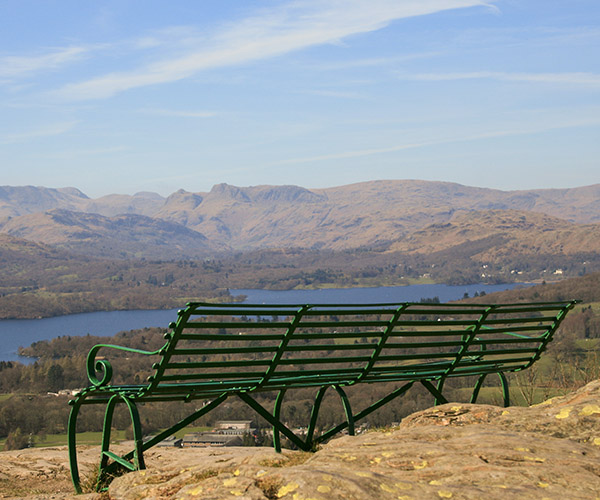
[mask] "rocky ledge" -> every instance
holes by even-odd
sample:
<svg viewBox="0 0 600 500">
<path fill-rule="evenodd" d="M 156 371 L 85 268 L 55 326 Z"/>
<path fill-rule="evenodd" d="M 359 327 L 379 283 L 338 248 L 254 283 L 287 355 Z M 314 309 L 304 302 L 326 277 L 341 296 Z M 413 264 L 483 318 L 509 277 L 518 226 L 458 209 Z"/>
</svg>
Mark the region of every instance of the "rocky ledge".
<svg viewBox="0 0 600 500">
<path fill-rule="evenodd" d="M 537 406 L 501 408 L 492 406 L 451 403 L 413 414 L 393 429 L 369 432 L 357 437 L 345 436 L 331 441 L 314 454 L 286 451 L 280 455 L 267 448 L 154 449 L 147 453 L 147 470 L 128 474 L 114 480 L 107 494 L 88 494 L 87 499 L 137 500 L 142 499 L 210 499 L 235 498 L 252 500 L 277 499 L 301 500 L 318 499 L 482 499 L 600 499 L 600 381 L 596 381 L 569 395 L 552 399 Z M 1 454 L 0 497 L 17 499 L 16 492 L 27 498 L 62 499 L 70 497 L 65 449 L 53 448 L 5 452 Z M 85 449 L 82 458 L 90 467 L 98 450 Z"/>
</svg>

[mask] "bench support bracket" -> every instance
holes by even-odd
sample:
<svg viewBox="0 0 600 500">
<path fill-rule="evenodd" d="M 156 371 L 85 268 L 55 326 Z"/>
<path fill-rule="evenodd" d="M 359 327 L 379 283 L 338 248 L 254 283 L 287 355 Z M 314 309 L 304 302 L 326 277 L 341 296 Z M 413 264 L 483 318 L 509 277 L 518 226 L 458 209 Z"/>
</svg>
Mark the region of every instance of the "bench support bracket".
<svg viewBox="0 0 600 500">
<path fill-rule="evenodd" d="M 508 380 L 503 372 L 497 372 L 501 382 L 502 391 L 503 395 L 503 399 L 504 407 L 510 406 L 510 402 L 509 387 Z M 470 403 L 475 404 L 477 400 L 479 393 L 485 379 L 489 373 L 485 373 L 480 375 L 474 388 L 470 402 Z"/>
</svg>

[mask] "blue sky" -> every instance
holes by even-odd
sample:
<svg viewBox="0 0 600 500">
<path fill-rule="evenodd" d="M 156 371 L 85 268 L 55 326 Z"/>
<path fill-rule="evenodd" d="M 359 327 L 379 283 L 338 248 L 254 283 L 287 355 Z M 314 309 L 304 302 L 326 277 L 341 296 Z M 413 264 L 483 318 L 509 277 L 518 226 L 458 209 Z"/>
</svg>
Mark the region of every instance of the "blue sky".
<svg viewBox="0 0 600 500">
<path fill-rule="evenodd" d="M 600 183 L 600 2 L 596 0 L 313 0 L 181 0 L 170 2 L 159 0 L 0 0 L 0 185 L 76 186 L 93 198 L 111 193 L 157 192 L 165 196 L 180 188 L 200 193 L 223 181 L 234 185 L 293 184 L 315 189 L 377 179 L 426 179 L 503 189 L 564 188 Z"/>
</svg>

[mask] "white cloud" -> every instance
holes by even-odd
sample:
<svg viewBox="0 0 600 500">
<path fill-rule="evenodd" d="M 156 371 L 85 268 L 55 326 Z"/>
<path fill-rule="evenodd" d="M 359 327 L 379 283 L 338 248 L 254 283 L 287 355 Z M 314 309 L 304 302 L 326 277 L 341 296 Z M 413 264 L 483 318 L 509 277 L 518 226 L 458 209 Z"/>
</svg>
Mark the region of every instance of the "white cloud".
<svg viewBox="0 0 600 500">
<path fill-rule="evenodd" d="M 368 97 L 358 92 L 354 91 L 332 90 L 312 90 L 304 93 L 319 96 L 326 97 L 330 97 L 344 99 L 368 99 Z"/>
<path fill-rule="evenodd" d="M 110 147 L 105 147 L 82 149 L 68 149 L 59 151 L 55 153 L 44 151 L 36 155 L 37 157 L 41 157 L 45 159 L 63 160 L 80 159 L 84 156 L 96 157 L 102 155 L 120 154 L 129 150 L 129 148 L 122 146 L 114 146 Z"/>
<path fill-rule="evenodd" d="M 563 129 L 579 127 L 591 127 L 600 125 L 600 110 L 596 106 L 586 111 L 575 110 L 569 114 L 569 110 L 562 109 L 534 111 L 530 113 L 524 113 L 518 116 L 509 117 L 504 124 L 492 129 L 475 133 L 464 132 L 433 140 L 393 145 L 388 147 L 345 151 L 330 154 L 298 158 L 294 158 L 273 163 L 273 165 L 299 164 L 362 157 L 395 152 L 411 149 L 440 145 L 489 139 L 507 137 L 529 135 Z"/>
<path fill-rule="evenodd" d="M 53 70 L 81 59 L 89 50 L 83 47 L 67 47 L 58 49 L 48 53 L 35 56 L 7 56 L 0 58 L 0 78 L 5 79 L 9 79 L 26 76 L 40 71 Z"/>
<path fill-rule="evenodd" d="M 217 116 L 217 113 L 212 111 L 186 111 L 165 109 L 151 108 L 146 108 L 138 110 L 140 113 L 153 115 L 164 116 L 176 117 L 189 118 L 208 118 L 212 117 Z"/>
<path fill-rule="evenodd" d="M 478 79 L 486 79 L 502 81 L 523 82 L 555 84 L 598 87 L 600 84 L 600 75 L 595 73 L 581 72 L 549 73 L 516 73 L 498 72 L 481 71 L 477 72 L 435 73 L 429 73 L 410 75 L 399 75 L 400 79 L 405 80 L 428 81 L 444 81 Z"/>
<path fill-rule="evenodd" d="M 71 130 L 79 121 L 70 121 L 68 122 L 59 122 L 51 124 L 38 128 L 23 132 L 7 134 L 3 136 L 0 136 L 0 143 L 7 144 L 26 142 L 32 139 L 61 135 Z"/>
<path fill-rule="evenodd" d="M 78 100 L 107 98 L 124 91 L 140 87 L 178 81 L 189 77 L 203 70 L 240 64 L 277 56 L 316 45 L 336 43 L 350 36 L 382 29 L 396 19 L 431 14 L 445 10 L 477 6 L 490 5 L 482 0 L 332 0 L 325 2 L 318 0 L 293 1 L 271 10 L 264 9 L 256 15 L 222 28 L 185 55 L 170 57 L 140 66 L 136 70 L 110 73 L 81 82 L 68 84 L 54 93 L 65 99 Z M 155 41 L 147 39 L 143 45 L 150 46 Z"/>
<path fill-rule="evenodd" d="M 440 56 L 443 52 L 435 51 L 429 51 L 431 52 L 418 53 L 392 57 L 377 57 L 362 59 L 343 61 L 337 61 L 324 64 L 312 65 L 309 69 L 326 70 L 342 70 L 366 67 L 387 66 L 397 65 L 403 63 L 416 60 L 430 58 Z"/>
</svg>

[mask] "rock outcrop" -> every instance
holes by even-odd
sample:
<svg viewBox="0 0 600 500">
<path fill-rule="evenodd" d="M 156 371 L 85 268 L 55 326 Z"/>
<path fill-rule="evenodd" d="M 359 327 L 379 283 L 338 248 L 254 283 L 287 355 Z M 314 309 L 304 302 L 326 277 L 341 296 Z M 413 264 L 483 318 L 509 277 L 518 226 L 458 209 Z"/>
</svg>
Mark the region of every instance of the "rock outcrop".
<svg viewBox="0 0 600 500">
<path fill-rule="evenodd" d="M 600 379 L 567 396 L 558 397 L 529 408 L 514 407 L 502 408 L 492 406 L 451 403 L 416 413 L 406 418 L 399 427 L 369 432 L 355 437 L 345 436 L 331 441 L 314 454 L 290 451 L 279 454 L 268 448 L 152 449 L 147 455 L 148 470 L 127 474 L 115 479 L 109 488 L 108 497 L 115 500 L 160 499 L 211 499 L 236 498 L 252 500 L 279 499 L 299 500 L 320 499 L 483 499 L 600 499 Z M 65 449 L 62 463 L 53 462 L 43 449 L 2 453 L 1 485 L 18 476 L 26 479 L 28 467 L 40 467 L 38 493 L 53 482 L 63 485 L 67 477 Z M 83 463 L 91 464 L 93 448 L 84 451 Z M 55 487 L 53 495 L 37 498 L 69 498 L 68 494 L 60 495 Z M 0 488 L 0 496 L 9 493 Z M 90 500 L 101 496 L 89 495 Z"/>
</svg>

